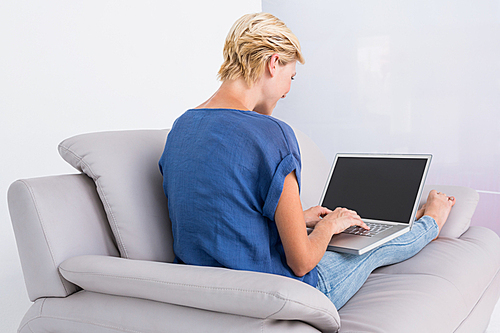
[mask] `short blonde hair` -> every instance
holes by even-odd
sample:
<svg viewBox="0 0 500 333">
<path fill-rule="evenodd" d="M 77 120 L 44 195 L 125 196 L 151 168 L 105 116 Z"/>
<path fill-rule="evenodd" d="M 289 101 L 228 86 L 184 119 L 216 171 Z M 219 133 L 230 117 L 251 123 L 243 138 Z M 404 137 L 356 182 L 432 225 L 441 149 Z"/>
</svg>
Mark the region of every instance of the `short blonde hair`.
<svg viewBox="0 0 500 333">
<path fill-rule="evenodd" d="M 266 13 L 246 14 L 236 21 L 229 32 L 226 38 L 223 53 L 224 61 L 218 73 L 218 79 L 222 81 L 235 79 L 242 77 L 250 87 L 260 78 L 264 71 L 266 65 L 273 54 L 279 54 L 278 64 L 285 65 L 290 62 L 294 61 L 298 61 L 303 64 L 305 61 L 302 55 L 300 45 L 298 39 L 284 23 L 273 15 Z"/>
</svg>

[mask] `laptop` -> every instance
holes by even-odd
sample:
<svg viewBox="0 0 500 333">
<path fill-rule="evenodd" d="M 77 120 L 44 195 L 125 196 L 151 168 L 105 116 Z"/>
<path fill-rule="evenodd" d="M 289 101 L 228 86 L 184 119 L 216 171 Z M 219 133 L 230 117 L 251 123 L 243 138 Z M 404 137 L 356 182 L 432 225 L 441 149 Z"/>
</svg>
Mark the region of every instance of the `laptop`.
<svg viewBox="0 0 500 333">
<path fill-rule="evenodd" d="M 415 217 L 432 156 L 419 154 L 337 154 L 319 204 L 332 210 L 338 207 L 342 207 L 356 211 L 363 221 L 371 226 L 371 230 L 367 231 L 359 227 L 352 227 L 341 233 L 333 236 L 327 250 L 359 255 L 363 254 L 411 230 Z"/>
</svg>

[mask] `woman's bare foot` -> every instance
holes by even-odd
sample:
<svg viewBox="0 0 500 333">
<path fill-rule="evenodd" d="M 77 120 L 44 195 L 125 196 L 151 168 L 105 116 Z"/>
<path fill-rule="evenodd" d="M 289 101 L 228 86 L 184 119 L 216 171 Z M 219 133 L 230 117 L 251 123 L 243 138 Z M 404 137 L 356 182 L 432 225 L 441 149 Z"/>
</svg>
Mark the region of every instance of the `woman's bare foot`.
<svg viewBox="0 0 500 333">
<path fill-rule="evenodd" d="M 450 212 L 456 201 L 454 197 L 450 196 L 450 197 L 443 193 L 432 190 L 429 194 L 426 204 L 417 212 L 417 217 L 419 214 L 430 216 L 435 220 L 438 225 L 440 232 L 448 217 Z"/>
<path fill-rule="evenodd" d="M 421 208 L 417 211 L 415 218 L 415 220 L 417 220 L 421 218 L 425 213 L 425 210 L 426 204 L 423 204 Z"/>
</svg>

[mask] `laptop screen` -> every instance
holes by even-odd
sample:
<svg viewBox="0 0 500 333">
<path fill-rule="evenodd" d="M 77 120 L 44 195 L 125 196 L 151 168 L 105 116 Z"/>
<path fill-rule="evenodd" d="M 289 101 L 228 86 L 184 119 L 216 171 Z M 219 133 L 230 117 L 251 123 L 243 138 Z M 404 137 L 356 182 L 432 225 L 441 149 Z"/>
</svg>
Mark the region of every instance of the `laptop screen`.
<svg viewBox="0 0 500 333">
<path fill-rule="evenodd" d="M 426 172 L 426 165 L 431 156 L 427 154 L 424 158 L 370 157 L 364 157 L 338 156 L 323 200 L 322 205 L 332 210 L 338 207 L 344 207 L 356 211 L 364 219 L 404 223 L 409 223 L 419 191 L 421 183 L 423 183 Z"/>
</svg>

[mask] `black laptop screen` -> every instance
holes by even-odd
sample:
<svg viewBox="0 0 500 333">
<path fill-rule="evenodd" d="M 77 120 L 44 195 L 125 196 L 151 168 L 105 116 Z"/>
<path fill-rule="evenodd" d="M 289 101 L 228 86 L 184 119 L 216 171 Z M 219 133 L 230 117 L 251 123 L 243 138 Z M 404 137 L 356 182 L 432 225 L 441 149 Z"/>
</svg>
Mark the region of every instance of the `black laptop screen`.
<svg viewBox="0 0 500 333">
<path fill-rule="evenodd" d="M 329 185 L 324 197 L 322 205 L 332 210 L 339 206 L 354 210 L 364 219 L 370 219 L 404 223 L 409 223 L 415 202 L 426 166 L 427 159 L 415 158 L 393 158 L 355 157 L 338 157 Z"/>
</svg>

